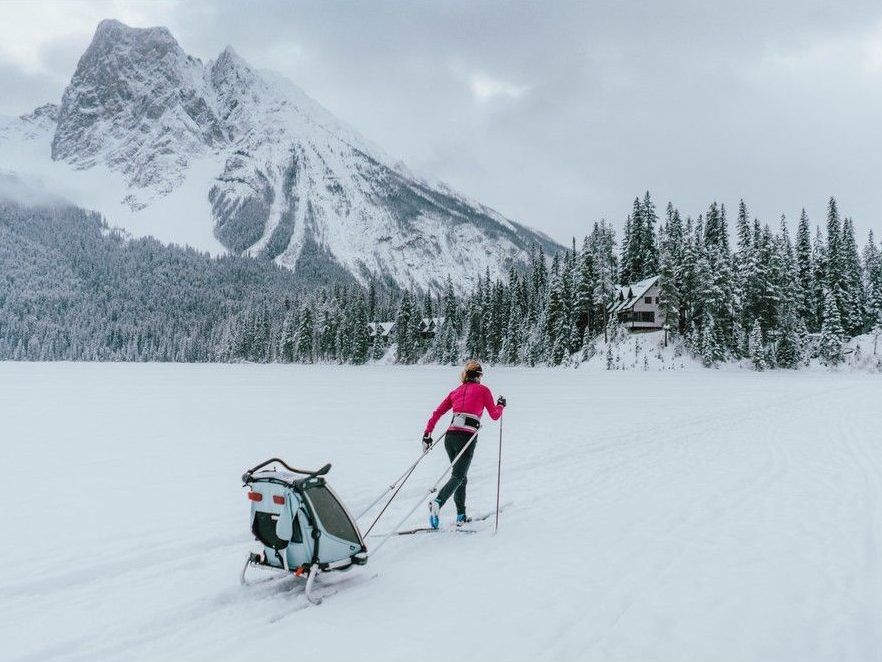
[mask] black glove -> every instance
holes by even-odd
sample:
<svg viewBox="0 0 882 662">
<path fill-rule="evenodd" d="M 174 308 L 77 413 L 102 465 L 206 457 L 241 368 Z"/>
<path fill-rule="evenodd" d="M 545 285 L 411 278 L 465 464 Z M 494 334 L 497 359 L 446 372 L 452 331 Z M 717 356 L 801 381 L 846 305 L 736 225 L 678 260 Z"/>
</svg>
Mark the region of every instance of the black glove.
<svg viewBox="0 0 882 662">
<path fill-rule="evenodd" d="M 422 440 L 422 445 L 424 453 L 428 452 L 432 446 L 433 440 L 430 434 L 424 433 Z"/>
<path fill-rule="evenodd" d="M 506 405 L 506 398 L 503 396 L 499 396 L 496 403 L 499 406 L 505 407 Z"/>
</svg>

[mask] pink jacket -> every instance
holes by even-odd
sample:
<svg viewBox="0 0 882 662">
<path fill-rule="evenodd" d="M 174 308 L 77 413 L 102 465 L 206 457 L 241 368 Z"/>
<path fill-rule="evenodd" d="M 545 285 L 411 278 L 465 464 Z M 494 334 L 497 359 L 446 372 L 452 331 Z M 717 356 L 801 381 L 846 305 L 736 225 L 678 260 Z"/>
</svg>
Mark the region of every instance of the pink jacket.
<svg viewBox="0 0 882 662">
<path fill-rule="evenodd" d="M 449 393 L 431 415 L 425 430 L 426 434 L 431 434 L 440 417 L 452 409 L 454 413 L 461 413 L 470 414 L 480 418 L 485 408 L 493 420 L 498 420 L 502 414 L 504 407 L 496 404 L 489 388 L 477 382 L 465 382 Z M 449 430 L 462 430 L 471 431 L 456 426 L 450 426 Z"/>
</svg>

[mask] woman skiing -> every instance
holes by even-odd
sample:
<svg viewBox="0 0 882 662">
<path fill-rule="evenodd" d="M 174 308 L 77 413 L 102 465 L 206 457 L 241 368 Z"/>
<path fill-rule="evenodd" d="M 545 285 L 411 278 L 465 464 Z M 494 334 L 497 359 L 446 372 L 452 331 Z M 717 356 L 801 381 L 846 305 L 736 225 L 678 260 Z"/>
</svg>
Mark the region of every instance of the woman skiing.
<svg viewBox="0 0 882 662">
<path fill-rule="evenodd" d="M 441 489 L 437 497 L 429 502 L 429 523 L 431 528 L 437 529 L 439 525 L 439 510 L 453 494 L 457 512 L 456 525 L 460 526 L 468 522 L 465 505 L 467 474 L 477 441 L 477 432 L 480 426 L 480 420 L 485 408 L 493 420 L 499 420 L 507 401 L 502 395 L 494 402 L 490 389 L 481 384 L 482 368 L 479 362 L 471 360 L 466 363 L 461 375 L 461 385 L 449 393 L 431 415 L 422 438 L 423 451 L 427 452 L 432 446 L 432 432 L 440 417 L 452 408 L 453 417 L 445 435 L 445 448 L 451 463 L 461 454 L 453 465 L 451 477 Z"/>
</svg>

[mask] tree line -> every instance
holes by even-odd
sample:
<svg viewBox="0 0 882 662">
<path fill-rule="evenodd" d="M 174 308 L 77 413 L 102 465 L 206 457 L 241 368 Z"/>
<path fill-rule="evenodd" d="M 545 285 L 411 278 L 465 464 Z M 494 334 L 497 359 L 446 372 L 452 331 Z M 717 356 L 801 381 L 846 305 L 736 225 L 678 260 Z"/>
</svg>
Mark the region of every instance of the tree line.
<svg viewBox="0 0 882 662">
<path fill-rule="evenodd" d="M 580 243 L 548 257 L 537 245 L 525 269 L 512 268 L 505 279 L 492 279 L 488 271 L 464 297 L 450 275 L 440 292 L 408 291 L 377 281 L 362 287 L 351 281 L 308 280 L 265 260 L 228 256 L 219 258 L 149 239 L 133 240 L 109 228 L 99 215 L 71 207 L 36 208 L 0 203 L 0 358 L 24 360 L 226 361 L 363 363 L 380 359 L 401 363 L 433 362 L 454 364 L 468 358 L 509 365 L 561 365 L 586 360 L 595 353 L 599 338 L 610 334 L 618 323 L 605 312 L 618 293 L 617 285 L 661 275 L 661 309 L 670 327 L 707 366 L 734 359 L 749 359 L 756 368 L 796 367 L 815 355 L 832 366 L 842 361 L 844 344 L 850 336 L 882 327 L 882 251 L 871 235 L 859 254 L 851 219 L 841 217 L 835 200 L 829 201 L 825 232 L 812 228 L 803 211 L 793 240 L 784 217 L 774 229 L 751 218 L 743 201 L 738 209 L 732 247 L 726 207 L 715 203 L 693 220 L 669 204 L 660 220 L 649 193 L 635 200 L 619 246 L 612 225 L 598 220 Z M 426 330 L 433 319 L 438 329 Z"/>
</svg>

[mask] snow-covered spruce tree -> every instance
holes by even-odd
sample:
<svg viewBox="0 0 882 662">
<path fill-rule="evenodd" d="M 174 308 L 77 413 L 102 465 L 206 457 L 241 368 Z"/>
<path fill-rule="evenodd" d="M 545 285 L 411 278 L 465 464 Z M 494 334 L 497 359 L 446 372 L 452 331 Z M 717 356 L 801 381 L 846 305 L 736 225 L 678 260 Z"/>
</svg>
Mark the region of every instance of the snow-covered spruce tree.
<svg viewBox="0 0 882 662">
<path fill-rule="evenodd" d="M 288 363 L 295 361 L 295 352 L 296 322 L 294 313 L 292 309 L 285 317 L 282 327 L 281 337 L 279 343 L 279 348 L 278 355 L 280 361 Z"/>
<path fill-rule="evenodd" d="M 619 269 L 617 278 L 618 282 L 625 283 L 634 281 L 633 256 L 631 247 L 634 225 L 633 218 L 630 214 L 625 221 L 623 237 L 621 248 L 621 258 L 619 262 Z M 639 200 L 635 199 L 634 208 L 639 210 Z"/>
<path fill-rule="evenodd" d="M 553 365 L 560 365 L 568 353 L 569 336 L 568 317 L 566 302 L 565 274 L 562 273 L 560 265 L 556 260 L 552 268 L 547 310 L 545 331 L 549 350 L 549 362 Z"/>
<path fill-rule="evenodd" d="M 844 359 L 843 347 L 844 341 L 844 334 L 835 295 L 828 289 L 825 293 L 825 300 L 819 352 L 822 361 L 829 366 L 835 366 L 841 363 Z"/>
<path fill-rule="evenodd" d="M 827 235 L 825 277 L 824 284 L 834 297 L 840 315 L 840 319 L 844 318 L 846 313 L 843 299 L 844 279 L 842 257 L 843 259 L 842 236 L 842 224 L 835 199 L 831 197 L 828 203 L 827 222 Z M 823 303 L 826 307 L 826 297 Z"/>
<path fill-rule="evenodd" d="M 595 313 L 594 308 L 595 289 L 597 285 L 597 276 L 594 263 L 594 258 L 590 244 L 589 237 L 586 235 L 583 241 L 581 251 L 578 256 L 578 267 L 575 274 L 573 311 L 576 331 L 584 336 L 586 328 L 590 326 L 593 317 Z"/>
<path fill-rule="evenodd" d="M 780 286 L 783 267 L 780 245 L 772 233 L 770 228 L 767 224 L 763 226 L 758 244 L 757 257 L 758 261 L 762 266 L 758 272 L 761 277 L 757 284 L 757 289 L 756 312 L 764 329 L 771 330 L 777 328 L 778 321 L 777 315 L 781 294 Z"/>
<path fill-rule="evenodd" d="M 871 332 L 874 338 L 874 357 L 879 352 L 879 338 L 882 333 L 882 290 L 877 290 L 876 294 L 871 306 L 874 317 Z"/>
<path fill-rule="evenodd" d="M 485 354 L 485 338 L 484 334 L 482 308 L 484 300 L 484 286 L 483 279 L 478 279 L 477 287 L 470 300 L 468 311 L 468 316 L 466 332 L 465 349 L 466 354 L 471 357 L 483 357 Z"/>
<path fill-rule="evenodd" d="M 307 304 L 304 304 L 299 314 L 298 326 L 295 341 L 295 360 L 302 363 L 313 363 L 313 337 L 314 331 L 312 317 L 312 312 Z"/>
<path fill-rule="evenodd" d="M 590 335 L 590 330 L 586 327 L 581 346 L 581 350 L 580 361 L 585 362 L 590 361 L 597 352 L 596 343 L 594 337 Z"/>
<path fill-rule="evenodd" d="M 714 202 L 708 212 L 708 223 L 705 227 L 704 247 L 707 264 L 707 277 L 704 282 L 704 306 L 706 313 L 713 318 L 718 347 L 724 352 L 733 347 L 733 332 L 735 320 L 735 290 L 733 286 L 732 260 L 728 240 L 728 229 L 724 207 L 717 208 Z"/>
<path fill-rule="evenodd" d="M 864 284 L 864 298 L 866 302 L 865 316 L 865 326 L 872 327 L 875 321 L 874 308 L 876 293 L 882 284 L 882 268 L 880 262 L 882 255 L 876 245 L 873 231 L 870 230 L 862 253 Z"/>
<path fill-rule="evenodd" d="M 659 253 L 656 241 L 656 224 L 658 220 L 654 204 L 651 199 L 649 191 L 646 191 L 641 206 L 642 221 L 639 239 L 640 243 L 639 252 L 640 269 L 641 273 L 639 280 L 658 274 L 659 266 Z"/>
<path fill-rule="evenodd" d="M 385 347 L 382 336 L 382 327 L 377 323 L 373 332 L 370 355 L 371 359 L 376 361 L 382 358 L 385 351 Z"/>
<path fill-rule="evenodd" d="M 317 332 L 318 336 L 318 340 L 317 345 L 314 349 L 319 360 L 329 360 L 333 358 L 336 350 L 335 346 L 337 337 L 335 323 L 333 313 L 328 302 L 324 302 L 319 311 L 319 319 Z"/>
<path fill-rule="evenodd" d="M 778 332 L 774 358 L 776 367 L 790 369 L 798 367 L 804 360 L 804 349 L 805 328 L 801 319 L 796 316 L 792 307 L 787 307 L 782 311 L 780 328 Z"/>
<path fill-rule="evenodd" d="M 842 301 L 843 326 L 846 332 L 850 336 L 858 335 L 864 327 L 866 302 L 865 298 L 862 269 L 859 257 L 852 220 L 847 216 L 843 222 L 843 226 L 840 246 L 841 252 L 840 261 L 842 272 L 841 288 L 843 288 Z"/>
<path fill-rule="evenodd" d="M 814 283 L 813 302 L 815 309 L 814 318 L 816 325 L 813 331 L 819 331 L 823 320 L 823 314 L 825 302 L 826 279 L 827 267 L 827 249 L 824 243 L 820 228 L 816 229 L 812 252 L 812 259 L 814 270 Z"/>
<path fill-rule="evenodd" d="M 749 353 L 751 362 L 755 370 L 760 371 L 767 369 L 768 365 L 766 361 L 766 349 L 764 345 L 760 322 L 757 318 L 754 322 L 749 338 Z"/>
<path fill-rule="evenodd" d="M 510 300 L 510 295 L 506 288 L 501 281 L 497 281 L 491 288 L 489 325 L 490 331 L 489 346 L 489 359 L 494 363 L 499 362 L 504 342 L 508 324 Z"/>
<path fill-rule="evenodd" d="M 658 274 L 658 249 L 656 243 L 656 234 L 655 225 L 657 218 L 655 207 L 647 190 L 642 202 L 639 197 L 635 197 L 632 212 L 625 225 L 625 233 L 622 244 L 622 256 L 619 280 L 623 283 L 637 281 Z"/>
<path fill-rule="evenodd" d="M 711 316 L 707 315 L 701 327 L 699 345 L 699 351 L 704 367 L 715 367 L 725 359 L 725 349 L 720 345 L 718 333 L 716 332 L 714 319 Z"/>
<path fill-rule="evenodd" d="M 405 291 L 402 296 L 395 322 L 395 334 L 397 346 L 397 361 L 400 363 L 413 363 L 415 360 L 415 338 L 412 337 L 412 332 L 413 326 L 412 321 L 416 314 L 410 293 Z"/>
<path fill-rule="evenodd" d="M 425 354 L 428 347 L 427 339 L 423 332 L 423 321 L 427 324 L 429 321 L 423 313 L 422 309 L 417 300 L 415 295 L 412 300 L 414 306 L 413 313 L 410 319 L 410 330 L 408 335 L 412 340 L 412 361 L 417 363 Z"/>
<path fill-rule="evenodd" d="M 445 324 L 443 362 L 450 365 L 458 365 L 461 361 L 461 352 L 460 348 L 459 337 L 453 327 L 446 327 Z"/>
<path fill-rule="evenodd" d="M 462 332 L 462 322 L 459 307 L 458 300 L 455 293 L 452 280 L 449 273 L 445 282 L 442 313 L 443 319 L 443 324 L 451 326 L 454 331 L 457 335 Z"/>
<path fill-rule="evenodd" d="M 531 266 L 533 297 L 533 301 L 538 301 L 547 286 L 548 280 L 548 272 L 545 253 L 541 243 L 536 248 L 531 259 Z"/>
<path fill-rule="evenodd" d="M 678 212 L 669 202 L 666 213 L 666 220 L 660 232 L 659 251 L 660 249 L 659 269 L 661 287 L 660 304 L 660 312 L 666 323 L 675 333 L 680 330 L 680 318 L 684 285 L 684 254 L 685 246 L 682 222 Z"/>
<path fill-rule="evenodd" d="M 360 295 L 354 298 L 352 319 L 349 329 L 351 336 L 350 342 L 351 350 L 351 362 L 355 364 L 364 364 L 370 357 L 371 341 L 368 328 L 367 306 L 365 301 Z"/>
<path fill-rule="evenodd" d="M 797 308 L 796 313 L 802 319 L 809 330 L 816 332 L 819 328 L 819 323 L 816 316 L 817 308 L 813 303 L 813 298 L 815 294 L 815 268 L 813 262 L 809 221 L 804 208 L 800 216 L 796 239 L 795 253 L 797 276 L 797 290 L 792 294 L 796 299 Z"/>
<path fill-rule="evenodd" d="M 746 338 L 748 334 L 746 330 L 749 318 L 748 287 L 753 267 L 752 257 L 753 237 L 746 204 L 743 199 L 739 201 L 739 208 L 736 223 L 736 231 L 737 239 L 736 248 L 733 258 L 733 282 L 736 310 L 739 322 L 739 336 Z M 744 356 L 748 353 L 746 344 L 736 343 L 736 350 L 740 356 Z"/>
<path fill-rule="evenodd" d="M 697 297 L 699 287 L 698 272 L 698 248 L 693 241 L 694 231 L 692 217 L 687 217 L 684 232 L 681 265 L 680 309 L 678 315 L 679 327 L 678 332 L 685 337 L 690 336 L 697 327 L 696 321 Z"/>
</svg>

